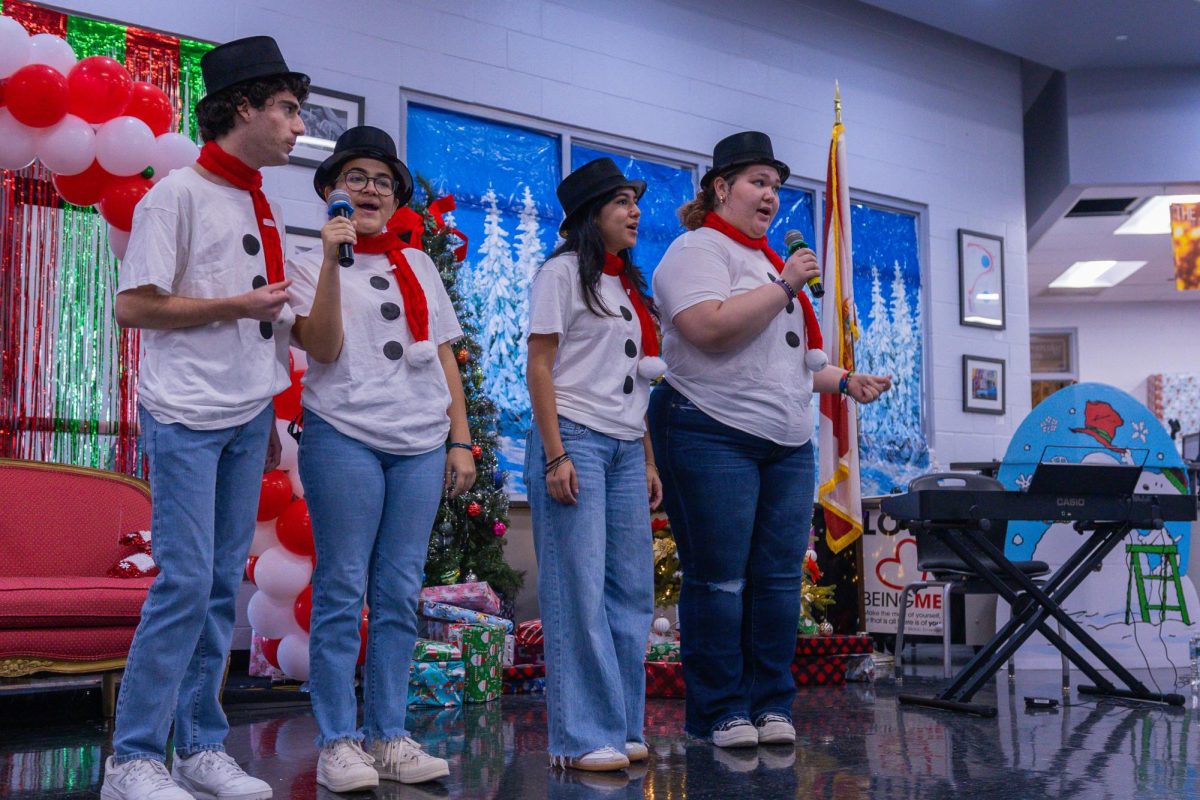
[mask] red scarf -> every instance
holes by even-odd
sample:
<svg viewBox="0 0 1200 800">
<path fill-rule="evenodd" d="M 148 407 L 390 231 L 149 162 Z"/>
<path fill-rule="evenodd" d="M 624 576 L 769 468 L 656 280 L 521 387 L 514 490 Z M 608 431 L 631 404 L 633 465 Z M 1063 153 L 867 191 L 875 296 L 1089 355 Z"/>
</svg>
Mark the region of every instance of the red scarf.
<svg viewBox="0 0 1200 800">
<path fill-rule="evenodd" d="M 774 267 L 777 272 L 781 273 L 784 267 L 784 262 L 780 257 L 769 245 L 765 236 L 754 239 L 746 235 L 711 210 L 704 219 L 702 227 L 711 228 L 725 235 L 734 241 L 748 248 L 761 251 Z M 802 308 L 806 338 L 806 347 L 811 350 L 823 350 L 823 340 L 819 325 L 811 301 L 803 291 L 799 291 L 796 295 Z"/>
<path fill-rule="evenodd" d="M 284 259 L 280 235 L 274 220 L 269 202 L 261 188 L 263 179 L 261 173 L 222 149 L 215 141 L 209 141 L 202 147 L 197 163 L 212 174 L 225 180 L 235 187 L 250 192 L 260 236 L 269 284 L 284 281 Z"/>
<path fill-rule="evenodd" d="M 402 297 L 407 325 L 414 342 L 429 340 L 429 312 L 425 293 L 403 252 L 405 248 L 422 249 L 417 245 L 409 244 L 402 240 L 396 230 L 387 230 L 375 236 L 360 238 L 354 246 L 354 252 L 364 254 L 385 254 L 393 267 L 393 272 Z"/>
<path fill-rule="evenodd" d="M 651 315 L 628 274 L 625 263 L 619 256 L 606 252 L 603 273 L 612 276 L 619 276 L 622 288 L 630 299 L 640 324 L 643 355 L 647 357 L 658 357 L 660 353 L 659 343 L 656 329 Z"/>
</svg>

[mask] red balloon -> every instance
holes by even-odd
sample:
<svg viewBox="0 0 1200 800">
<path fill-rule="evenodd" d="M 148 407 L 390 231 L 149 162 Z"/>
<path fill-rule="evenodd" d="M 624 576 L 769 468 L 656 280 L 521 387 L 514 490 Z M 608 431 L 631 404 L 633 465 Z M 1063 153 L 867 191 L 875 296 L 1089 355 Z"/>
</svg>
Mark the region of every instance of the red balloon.
<svg viewBox="0 0 1200 800">
<path fill-rule="evenodd" d="M 274 399 L 275 414 L 277 418 L 289 421 L 294 420 L 301 410 L 301 397 L 302 387 L 301 380 L 304 370 L 292 370 L 291 375 L 291 384 L 289 388 L 276 395 Z"/>
<path fill-rule="evenodd" d="M 53 184 L 60 195 L 69 202 L 78 206 L 91 206 L 99 202 L 109 184 L 118 179 L 103 169 L 98 162 L 93 161 L 92 165 L 79 174 L 69 176 L 53 175 Z"/>
<path fill-rule="evenodd" d="M 360 629 L 360 639 L 361 643 L 357 661 L 358 666 L 365 663 L 367 647 L 368 627 L 368 610 L 364 608 L 362 614 Z"/>
<path fill-rule="evenodd" d="M 92 56 L 81 60 L 72 68 L 67 77 L 70 112 L 93 124 L 102 123 L 122 114 L 132 95 L 132 81 L 125 67 L 115 60 L 105 56 Z"/>
<path fill-rule="evenodd" d="M 254 574 L 254 570 L 259 556 L 250 555 L 247 559 L 245 572 L 248 579 L 251 583 L 256 585 Z"/>
<path fill-rule="evenodd" d="M 306 633 L 310 632 L 312 605 L 312 586 L 310 584 L 298 595 L 294 603 L 294 613 L 296 621 Z"/>
<path fill-rule="evenodd" d="M 46 64 L 29 64 L 15 71 L 7 80 L 5 95 L 8 108 L 14 119 L 30 127 L 44 128 L 54 125 L 66 115 L 68 106 L 67 81 L 58 71 Z"/>
<path fill-rule="evenodd" d="M 280 470 L 274 470 L 262 476 L 262 481 L 257 516 L 258 522 L 267 521 L 279 517 L 292 499 L 292 488 L 287 474 Z"/>
<path fill-rule="evenodd" d="M 261 640 L 261 647 L 263 655 L 271 666 L 277 669 L 281 669 L 278 660 L 278 650 L 281 640 L 279 639 L 267 639 L 265 638 Z"/>
<path fill-rule="evenodd" d="M 134 210 L 137 204 L 150 189 L 152 185 L 149 180 L 138 175 L 114 178 L 106 187 L 97 207 L 102 217 L 115 228 L 127 232 L 131 230 Z"/>
<path fill-rule="evenodd" d="M 159 87 L 147 82 L 139 81 L 132 84 L 131 95 L 122 115 L 135 117 L 142 120 L 149 126 L 156 137 L 171 130 L 174 119 L 174 109 L 167 95 Z"/>
<path fill-rule="evenodd" d="M 305 499 L 301 498 L 293 501 L 286 507 L 276 522 L 276 533 L 281 544 L 288 550 L 297 555 L 312 556 L 315 550 L 310 516 Z"/>
</svg>

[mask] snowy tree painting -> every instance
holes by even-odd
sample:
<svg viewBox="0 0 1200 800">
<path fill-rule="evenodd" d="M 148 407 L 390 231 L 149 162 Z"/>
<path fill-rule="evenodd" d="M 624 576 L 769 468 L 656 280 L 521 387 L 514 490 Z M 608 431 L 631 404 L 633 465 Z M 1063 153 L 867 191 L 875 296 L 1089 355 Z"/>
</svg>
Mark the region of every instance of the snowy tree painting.
<svg viewBox="0 0 1200 800">
<path fill-rule="evenodd" d="M 528 313 L 527 298 L 527 277 L 520 274 L 508 240 L 508 232 L 502 227 L 499 207 L 494 189 L 490 185 L 483 198 L 487 213 L 484 223 L 484 240 L 477 252 L 480 258 L 473 268 L 472 282 L 478 290 L 478 317 L 482 332 L 482 345 L 487 392 L 502 413 L 516 421 L 527 415 L 529 404 L 524 378 L 525 346 L 524 339 Z"/>
</svg>

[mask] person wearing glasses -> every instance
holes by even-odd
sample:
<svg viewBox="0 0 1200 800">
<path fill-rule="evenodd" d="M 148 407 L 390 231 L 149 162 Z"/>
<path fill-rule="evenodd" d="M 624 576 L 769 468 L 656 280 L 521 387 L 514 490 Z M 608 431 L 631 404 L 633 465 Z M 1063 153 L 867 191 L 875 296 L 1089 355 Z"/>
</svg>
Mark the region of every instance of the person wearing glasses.
<svg viewBox="0 0 1200 800">
<path fill-rule="evenodd" d="M 475 483 L 475 467 L 459 370 L 450 345 L 463 334 L 435 265 L 416 242 L 408 244 L 387 227 L 392 214 L 410 200 L 414 183 L 389 134 L 377 128 L 360 125 L 340 135 L 332 155 L 315 170 L 314 187 L 324 201 L 335 189 L 349 193 L 353 215 L 331 218 L 321 231 L 322 248 L 288 262 L 296 317 L 292 338 L 310 356 L 302 393 L 304 413 L 298 464 L 311 517 L 316 549 L 310 640 L 310 682 L 314 714 L 319 725 L 317 783 L 334 792 L 361 791 L 386 780 L 415 784 L 448 775 L 448 762 L 425 753 L 405 728 L 409 667 L 416 635 L 416 609 L 430 533 L 443 490 L 456 497 Z M 364 587 L 370 612 L 363 678 L 363 727 L 358 729 L 354 675 L 360 649 L 360 618 Z M 353 245 L 354 263 L 339 267 L 339 245 Z"/>
</svg>

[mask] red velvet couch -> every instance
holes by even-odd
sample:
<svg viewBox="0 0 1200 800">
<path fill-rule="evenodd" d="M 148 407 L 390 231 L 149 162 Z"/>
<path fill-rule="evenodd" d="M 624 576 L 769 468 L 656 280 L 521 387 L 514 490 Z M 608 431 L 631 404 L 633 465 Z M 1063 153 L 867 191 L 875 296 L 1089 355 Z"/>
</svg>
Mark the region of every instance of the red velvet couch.
<svg viewBox="0 0 1200 800">
<path fill-rule="evenodd" d="M 122 533 L 150 529 L 151 507 L 148 483 L 122 474 L 76 466 L 0 459 L 0 677 L 17 677 L 39 672 L 102 673 L 105 716 L 112 716 L 117 673 L 123 668 L 152 578 L 108 578 L 107 571 L 131 551 L 117 542 Z"/>
</svg>

